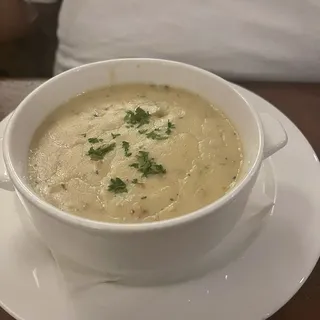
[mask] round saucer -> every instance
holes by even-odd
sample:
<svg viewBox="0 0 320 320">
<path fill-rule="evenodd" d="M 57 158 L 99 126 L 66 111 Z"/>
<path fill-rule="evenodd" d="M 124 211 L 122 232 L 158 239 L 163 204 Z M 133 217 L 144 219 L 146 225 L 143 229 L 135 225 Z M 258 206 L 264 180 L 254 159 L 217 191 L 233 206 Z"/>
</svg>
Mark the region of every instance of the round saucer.
<svg viewBox="0 0 320 320">
<path fill-rule="evenodd" d="M 266 191 L 276 195 L 276 204 L 271 215 L 263 220 L 263 224 L 238 255 L 208 272 L 203 276 L 187 281 L 164 286 L 152 287 L 126 287 L 109 284 L 96 290 L 93 297 L 97 305 L 96 312 L 107 313 L 108 319 L 113 320 L 163 319 L 188 320 L 198 318 L 202 320 L 212 319 L 231 320 L 254 320 L 265 319 L 288 301 L 304 282 L 312 270 L 320 254 L 320 235 L 318 228 L 320 221 L 320 198 L 316 195 L 320 187 L 320 169 L 317 157 L 307 141 L 291 121 L 266 101 L 244 89 L 238 88 L 245 98 L 261 112 L 265 112 L 280 120 L 287 131 L 289 138 L 289 144 L 272 158 L 272 168 L 268 161 L 263 171 Z M 14 192 L 0 190 L 1 211 L 0 240 L 0 305 L 17 319 L 26 320 L 41 320 L 72 319 L 70 301 L 52 256 L 33 231 L 22 228 L 18 213 L 23 209 Z M 5 120 L 0 125 L 0 136 L 2 135 L 5 125 Z M 273 176 L 276 176 L 276 189 L 272 184 Z M 83 316 L 81 320 L 90 319 Z M 93 319 L 99 319 L 92 314 Z"/>
</svg>

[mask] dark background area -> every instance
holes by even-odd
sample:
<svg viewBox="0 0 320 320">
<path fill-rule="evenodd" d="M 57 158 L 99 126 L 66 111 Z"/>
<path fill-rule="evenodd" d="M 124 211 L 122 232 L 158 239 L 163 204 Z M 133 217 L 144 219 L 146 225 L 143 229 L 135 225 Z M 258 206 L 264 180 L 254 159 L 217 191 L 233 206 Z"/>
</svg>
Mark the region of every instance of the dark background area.
<svg viewBox="0 0 320 320">
<path fill-rule="evenodd" d="M 52 75 L 52 71 L 54 59 L 54 55 L 57 44 L 56 32 L 58 12 L 61 4 L 61 1 L 60 3 L 47 5 L 45 4 L 39 4 L 35 5 L 36 9 L 38 12 L 38 16 L 25 37 L 4 43 L 0 43 L 0 78 L 47 78 Z"/>
</svg>

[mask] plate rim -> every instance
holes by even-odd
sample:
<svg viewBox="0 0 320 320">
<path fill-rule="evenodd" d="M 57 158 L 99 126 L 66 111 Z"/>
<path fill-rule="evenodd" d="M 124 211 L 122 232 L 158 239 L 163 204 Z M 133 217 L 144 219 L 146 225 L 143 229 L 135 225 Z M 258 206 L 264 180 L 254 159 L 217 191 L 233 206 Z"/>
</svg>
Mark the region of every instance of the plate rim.
<svg viewBox="0 0 320 320">
<path fill-rule="evenodd" d="M 319 159 L 315 151 L 312 146 L 308 140 L 302 132 L 289 117 L 288 117 L 280 110 L 270 102 L 264 98 L 260 96 L 254 92 L 238 84 L 232 83 L 232 84 L 236 90 L 239 90 L 240 94 L 246 94 L 251 95 L 262 100 L 268 107 L 274 109 L 284 118 L 288 121 L 293 128 L 299 133 L 304 140 L 304 142 L 310 149 L 315 159 L 319 165 Z M 317 264 L 320 259 L 320 245 L 319 243 L 317 258 L 313 262 L 308 271 L 306 276 L 304 277 L 302 281 L 298 282 L 294 291 L 287 299 L 283 299 L 284 302 L 274 308 L 267 316 L 268 318 L 272 316 L 283 307 L 295 296 L 305 283 L 315 268 Z M 320 166 L 319 168 L 319 174 L 320 172 Z"/>
</svg>

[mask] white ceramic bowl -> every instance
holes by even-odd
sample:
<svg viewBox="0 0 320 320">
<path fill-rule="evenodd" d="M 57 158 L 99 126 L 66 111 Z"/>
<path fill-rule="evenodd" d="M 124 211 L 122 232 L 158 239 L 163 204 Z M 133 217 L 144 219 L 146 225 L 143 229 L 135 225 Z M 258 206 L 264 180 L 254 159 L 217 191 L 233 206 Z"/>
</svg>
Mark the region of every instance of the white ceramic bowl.
<svg viewBox="0 0 320 320">
<path fill-rule="evenodd" d="M 7 188 L 11 182 L 21 197 L 35 227 L 51 250 L 80 264 L 105 273 L 122 277 L 140 274 L 156 274 L 180 269 L 197 261 L 221 241 L 232 229 L 241 216 L 263 160 L 284 146 L 287 141 L 286 133 L 278 122 L 267 115 L 259 116 L 254 109 L 228 82 L 209 72 L 182 63 L 152 59 L 122 59 L 94 63 L 75 68 L 51 79 L 36 89 L 23 100 L 12 116 L 6 129 L 3 145 L 3 153 L 8 176 L 3 166 L 1 178 L 1 186 Z M 58 106 L 70 98 L 85 91 L 100 87 L 123 83 L 144 83 L 165 84 L 186 89 L 199 94 L 210 101 L 224 112 L 231 120 L 240 134 L 244 150 L 244 163 L 242 177 L 231 191 L 214 203 L 189 214 L 171 220 L 139 224 L 113 224 L 93 221 L 78 217 L 59 210 L 38 197 L 27 182 L 27 156 L 31 139 L 36 129 L 47 116 Z"/>
</svg>

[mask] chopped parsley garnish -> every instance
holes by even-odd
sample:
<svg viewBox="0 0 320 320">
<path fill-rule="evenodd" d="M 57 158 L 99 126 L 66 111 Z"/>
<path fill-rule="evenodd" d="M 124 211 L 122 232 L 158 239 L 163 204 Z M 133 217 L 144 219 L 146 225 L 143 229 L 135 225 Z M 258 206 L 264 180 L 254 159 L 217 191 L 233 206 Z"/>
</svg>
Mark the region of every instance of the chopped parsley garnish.
<svg viewBox="0 0 320 320">
<path fill-rule="evenodd" d="M 126 184 L 124 181 L 117 177 L 115 179 L 111 179 L 108 187 L 108 191 L 113 192 L 116 194 L 121 193 L 126 193 L 128 192 Z"/>
<path fill-rule="evenodd" d="M 90 138 L 89 137 L 88 142 L 94 144 L 100 142 L 104 141 L 103 140 L 103 139 L 94 138 Z"/>
<path fill-rule="evenodd" d="M 137 180 L 136 178 L 132 180 L 133 185 L 134 184 L 137 184 L 138 182 L 138 178 Z"/>
<path fill-rule="evenodd" d="M 157 140 L 164 140 L 168 139 L 168 137 L 172 132 L 172 131 L 175 127 L 175 125 L 171 122 L 168 119 L 167 125 L 167 129 L 166 127 L 165 132 L 161 132 L 161 130 L 160 128 L 156 128 L 149 132 L 146 131 L 148 130 L 139 130 L 137 131 L 141 134 L 146 134 L 146 136 L 148 139 Z"/>
<path fill-rule="evenodd" d="M 62 182 L 61 187 L 65 190 L 67 190 L 66 185 L 63 183 Z"/>
<path fill-rule="evenodd" d="M 130 165 L 130 166 L 135 168 L 140 172 L 141 172 L 143 177 L 148 177 L 149 175 L 162 174 L 166 173 L 166 169 L 160 164 L 157 164 L 154 159 L 149 157 L 149 152 L 141 151 L 139 151 L 138 155 L 136 155 L 137 162 Z"/>
<path fill-rule="evenodd" d="M 175 127 L 175 125 L 173 123 L 168 120 L 166 132 L 167 135 L 170 135 L 172 133 L 172 129 L 176 128 Z"/>
<path fill-rule="evenodd" d="M 89 150 L 87 154 L 88 155 L 91 157 L 91 160 L 96 160 L 94 161 L 101 160 L 102 160 L 107 153 L 111 152 L 115 148 L 116 144 L 114 143 L 113 143 L 109 145 L 103 145 L 95 149 L 92 146 Z"/>
<path fill-rule="evenodd" d="M 147 197 L 148 196 L 144 196 L 140 198 L 143 200 L 147 198 Z"/>
<path fill-rule="evenodd" d="M 168 137 L 160 134 L 155 131 L 160 131 L 156 129 L 146 134 L 146 137 L 150 139 L 157 140 L 164 140 L 168 139 Z"/>
<path fill-rule="evenodd" d="M 149 112 L 142 109 L 142 108 L 139 107 L 134 110 L 136 111 L 130 111 L 132 110 L 127 111 L 125 117 L 124 116 L 124 121 L 132 126 L 137 125 L 138 128 L 145 124 L 148 124 L 151 116 Z"/>
<path fill-rule="evenodd" d="M 122 141 L 122 146 L 124 150 L 126 158 L 127 157 L 129 157 L 133 154 L 129 152 L 129 146 L 130 148 L 129 142 L 125 141 Z"/>
<path fill-rule="evenodd" d="M 122 134 L 117 134 L 111 133 L 112 139 L 114 139 Z"/>
<path fill-rule="evenodd" d="M 86 138 L 87 134 L 85 133 L 80 135 L 82 135 L 82 136 Z"/>
</svg>

